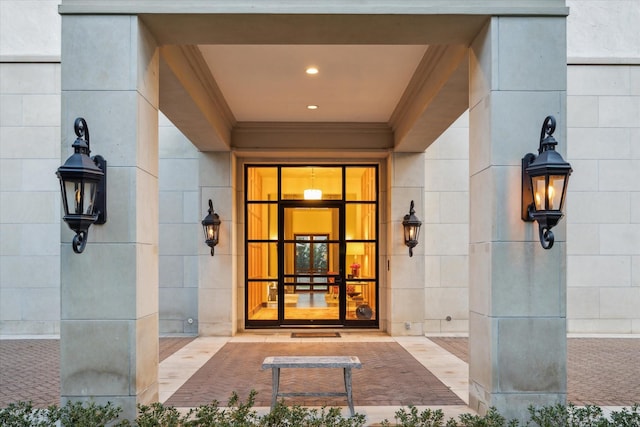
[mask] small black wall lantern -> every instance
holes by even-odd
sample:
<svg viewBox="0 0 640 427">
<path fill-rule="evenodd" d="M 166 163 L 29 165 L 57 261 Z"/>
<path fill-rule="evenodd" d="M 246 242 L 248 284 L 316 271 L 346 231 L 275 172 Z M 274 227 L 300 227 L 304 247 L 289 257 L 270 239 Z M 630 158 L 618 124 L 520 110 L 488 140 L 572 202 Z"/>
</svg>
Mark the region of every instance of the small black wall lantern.
<svg viewBox="0 0 640 427">
<path fill-rule="evenodd" d="M 63 219 L 76 234 L 72 241 L 74 253 L 82 253 L 86 245 L 88 236 L 88 230 L 91 224 L 105 224 L 107 219 L 106 208 L 106 183 L 107 161 L 101 156 L 97 155 L 92 158 L 90 156 L 90 142 L 88 126 L 84 118 L 76 118 L 74 125 L 75 133 L 77 137 L 72 145 L 74 152 L 58 170 L 56 174 L 60 181 L 62 200 L 65 215 Z"/>
<path fill-rule="evenodd" d="M 413 249 L 418 243 L 419 234 L 421 225 L 422 224 L 415 214 L 414 206 L 414 202 L 415 201 L 411 200 L 410 205 L 410 209 L 409 214 L 405 215 L 403 220 L 404 234 L 404 239 L 405 245 L 409 247 L 409 254 L 411 258 L 413 255 Z"/>
<path fill-rule="evenodd" d="M 202 220 L 202 224 L 205 237 L 205 242 L 211 249 L 211 256 L 214 256 L 214 248 L 218 243 L 219 236 L 219 232 L 221 221 L 218 214 L 214 212 L 212 201 L 213 200 L 209 199 L 209 204 L 208 215 Z"/>
<path fill-rule="evenodd" d="M 539 238 L 543 249 L 550 249 L 554 243 L 554 235 L 551 230 L 563 216 L 563 208 L 566 196 L 568 179 L 572 171 L 571 165 L 565 161 L 555 149 L 557 142 L 553 136 L 556 126 L 556 122 L 554 116 L 547 116 L 542 125 L 539 148 L 537 156 L 531 153 L 526 154 L 522 161 L 522 209 L 521 216 L 524 221 L 537 221 L 539 228 Z"/>
</svg>

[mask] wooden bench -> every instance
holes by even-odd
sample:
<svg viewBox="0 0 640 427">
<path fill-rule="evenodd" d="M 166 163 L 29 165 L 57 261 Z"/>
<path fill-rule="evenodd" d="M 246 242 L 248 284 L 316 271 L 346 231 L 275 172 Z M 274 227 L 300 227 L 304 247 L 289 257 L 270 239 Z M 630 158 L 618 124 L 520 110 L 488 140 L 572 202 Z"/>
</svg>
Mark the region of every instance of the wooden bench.
<svg viewBox="0 0 640 427">
<path fill-rule="evenodd" d="M 262 370 L 272 368 L 272 395 L 271 410 L 275 407 L 278 397 L 303 396 L 346 396 L 351 416 L 355 415 L 352 396 L 352 374 L 351 369 L 354 368 L 360 369 L 362 365 L 358 357 L 354 356 L 272 356 L 265 358 L 262 365 Z M 280 368 L 343 368 L 344 374 L 345 392 L 319 392 L 279 393 Z"/>
</svg>

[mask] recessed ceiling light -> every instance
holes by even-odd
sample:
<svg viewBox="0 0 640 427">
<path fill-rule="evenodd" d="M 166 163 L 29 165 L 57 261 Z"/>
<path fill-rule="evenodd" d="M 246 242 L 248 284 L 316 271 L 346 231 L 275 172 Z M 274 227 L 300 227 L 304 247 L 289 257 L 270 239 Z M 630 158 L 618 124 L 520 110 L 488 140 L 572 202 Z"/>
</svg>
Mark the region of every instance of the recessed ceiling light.
<svg viewBox="0 0 640 427">
<path fill-rule="evenodd" d="M 318 74 L 319 71 L 318 68 L 311 66 L 307 68 L 306 68 L 305 72 L 310 75 L 313 75 Z"/>
<path fill-rule="evenodd" d="M 318 109 L 318 105 L 307 105 L 307 109 L 311 110 L 315 110 Z"/>
</svg>

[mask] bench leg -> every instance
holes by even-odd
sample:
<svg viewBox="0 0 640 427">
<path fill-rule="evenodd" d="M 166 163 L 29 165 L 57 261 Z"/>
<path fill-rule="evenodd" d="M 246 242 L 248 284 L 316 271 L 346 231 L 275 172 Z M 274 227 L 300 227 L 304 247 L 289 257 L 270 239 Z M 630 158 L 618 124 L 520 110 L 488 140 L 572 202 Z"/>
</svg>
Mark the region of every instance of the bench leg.
<svg viewBox="0 0 640 427">
<path fill-rule="evenodd" d="M 352 396 L 352 373 L 351 368 L 347 367 L 348 368 L 344 368 L 344 373 L 345 389 L 347 396 L 347 401 L 349 408 L 351 417 L 355 414 Z"/>
<path fill-rule="evenodd" d="M 276 367 L 275 367 L 273 368 L 272 369 L 272 396 L 271 409 L 272 411 L 275 407 L 277 400 L 278 392 L 279 388 L 280 368 Z"/>
</svg>

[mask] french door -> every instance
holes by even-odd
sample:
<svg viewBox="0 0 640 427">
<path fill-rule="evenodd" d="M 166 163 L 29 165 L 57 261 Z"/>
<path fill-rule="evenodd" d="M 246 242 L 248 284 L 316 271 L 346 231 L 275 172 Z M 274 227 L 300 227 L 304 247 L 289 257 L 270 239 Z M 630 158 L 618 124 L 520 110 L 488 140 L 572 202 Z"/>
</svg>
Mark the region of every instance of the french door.
<svg viewBox="0 0 640 427">
<path fill-rule="evenodd" d="M 282 204 L 280 217 L 281 243 L 278 255 L 280 276 L 278 282 L 279 317 L 284 325 L 336 325 L 343 324 L 345 315 L 344 282 L 343 278 L 344 266 L 344 227 L 344 207 L 342 203 L 312 202 L 297 202 Z"/>
</svg>

